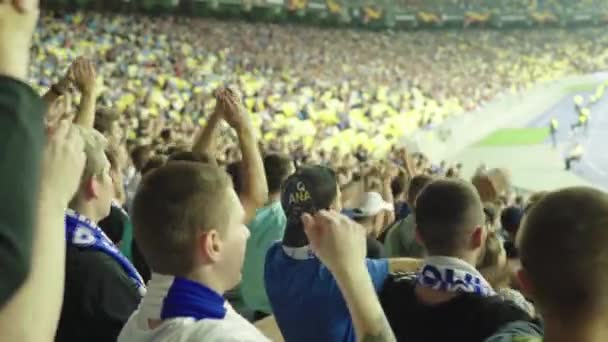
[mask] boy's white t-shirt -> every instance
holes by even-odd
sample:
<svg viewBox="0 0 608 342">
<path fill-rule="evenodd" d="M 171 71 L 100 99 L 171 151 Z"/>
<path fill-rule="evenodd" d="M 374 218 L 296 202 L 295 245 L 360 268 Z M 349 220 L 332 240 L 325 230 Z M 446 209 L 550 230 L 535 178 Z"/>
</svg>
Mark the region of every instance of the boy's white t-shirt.
<svg viewBox="0 0 608 342">
<path fill-rule="evenodd" d="M 160 320 L 160 311 L 162 307 L 162 301 L 173 281 L 173 277 L 153 274 L 148 286 L 148 290 L 139 307 L 124 326 L 116 342 L 198 342 L 202 341 L 209 342 L 228 342 L 232 341 L 261 342 L 271 341 L 266 337 L 244 318 L 234 311 L 232 307 L 226 302 L 227 313 L 224 319 L 206 319 L 198 321 L 192 318 L 176 318 L 164 321 L 160 326 L 150 329 L 149 322 Z"/>
</svg>

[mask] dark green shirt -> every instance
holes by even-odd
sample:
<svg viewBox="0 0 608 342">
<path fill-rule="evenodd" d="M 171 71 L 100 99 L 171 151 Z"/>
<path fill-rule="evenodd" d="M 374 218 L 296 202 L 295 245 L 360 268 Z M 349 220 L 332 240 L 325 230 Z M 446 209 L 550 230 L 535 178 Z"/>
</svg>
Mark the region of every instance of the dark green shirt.
<svg viewBox="0 0 608 342">
<path fill-rule="evenodd" d="M 0 284 L 0 309 L 23 283 L 29 272 L 31 259 L 33 232 L 36 223 L 42 149 L 45 141 L 45 136 L 43 118 L 45 107 L 39 95 L 24 83 L 0 75 L 0 241 L 0 270 L 2 277 Z"/>
</svg>

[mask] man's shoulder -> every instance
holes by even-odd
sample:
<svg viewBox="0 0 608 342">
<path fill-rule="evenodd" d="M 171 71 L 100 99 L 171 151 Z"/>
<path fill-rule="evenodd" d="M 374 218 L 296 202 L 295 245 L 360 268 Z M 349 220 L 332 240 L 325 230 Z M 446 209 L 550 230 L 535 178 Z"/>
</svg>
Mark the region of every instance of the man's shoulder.
<svg viewBox="0 0 608 342">
<path fill-rule="evenodd" d="M 487 318 L 493 318 L 497 321 L 506 323 L 516 321 L 532 321 L 530 315 L 515 303 L 509 300 L 506 300 L 498 296 L 492 296 L 490 297 L 480 297 L 480 311 L 488 314 Z"/>
<path fill-rule="evenodd" d="M 543 332 L 541 326 L 525 321 L 515 321 L 517 322 L 512 322 L 504 326 L 495 334 L 488 338 L 485 342 L 542 342 Z"/>
<path fill-rule="evenodd" d="M 263 229 L 270 228 L 283 228 L 287 221 L 286 216 L 282 208 L 280 204 L 272 204 L 268 206 L 258 209 L 254 218 L 248 226 L 251 228 L 259 228 Z"/>
<path fill-rule="evenodd" d="M 95 293 L 99 288 L 111 288 L 116 289 L 123 288 L 127 289 L 135 295 L 137 294 L 137 290 L 131 280 L 118 262 L 104 252 L 88 249 L 84 249 L 68 245 L 66 257 L 66 276 L 70 279 L 75 279 L 86 282 L 91 285 L 86 287 Z"/>
<path fill-rule="evenodd" d="M 391 302 L 395 300 L 402 299 L 406 298 L 408 295 L 412 294 L 415 287 L 416 281 L 416 273 L 391 273 L 387 278 L 381 289 L 380 294 L 380 298 L 382 302 Z"/>
<path fill-rule="evenodd" d="M 267 254 L 267 258 L 269 258 L 276 255 L 280 252 L 282 253 L 282 246 L 283 246 L 281 241 L 277 241 L 273 243 L 272 243 L 268 250 Z"/>
<path fill-rule="evenodd" d="M 100 270 L 111 271 L 122 271 L 120 265 L 109 255 L 101 251 L 73 246 L 67 246 L 66 253 L 66 260 L 68 268 L 71 266 L 76 266 L 85 270 L 90 271 L 90 273 L 101 273 Z"/>
<path fill-rule="evenodd" d="M 196 323 L 192 333 L 187 342 L 210 341 L 220 341 L 225 342 L 238 341 L 265 342 L 269 341 L 257 328 L 235 312 L 229 312 L 225 318 L 221 320 L 203 320 Z"/>
</svg>

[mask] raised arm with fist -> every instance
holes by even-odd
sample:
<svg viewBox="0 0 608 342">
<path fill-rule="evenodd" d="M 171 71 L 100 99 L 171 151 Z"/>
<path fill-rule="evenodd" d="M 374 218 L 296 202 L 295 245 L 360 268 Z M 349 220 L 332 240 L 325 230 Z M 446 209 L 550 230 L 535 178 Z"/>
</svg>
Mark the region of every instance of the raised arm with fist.
<svg viewBox="0 0 608 342">
<path fill-rule="evenodd" d="M 39 13 L 38 6 L 38 0 L 2 0 L 0 3 L 0 74 L 19 80 L 23 81 L 27 78 L 30 56 L 30 49 L 33 33 L 35 29 Z"/>
<path fill-rule="evenodd" d="M 365 228 L 336 212 L 321 211 L 315 215 L 303 214 L 302 219 L 306 235 L 315 254 L 333 274 L 346 302 L 354 324 L 358 341 L 371 341 L 392 342 L 396 340 L 379 302 L 369 273 L 365 265 L 366 245 Z"/>
</svg>

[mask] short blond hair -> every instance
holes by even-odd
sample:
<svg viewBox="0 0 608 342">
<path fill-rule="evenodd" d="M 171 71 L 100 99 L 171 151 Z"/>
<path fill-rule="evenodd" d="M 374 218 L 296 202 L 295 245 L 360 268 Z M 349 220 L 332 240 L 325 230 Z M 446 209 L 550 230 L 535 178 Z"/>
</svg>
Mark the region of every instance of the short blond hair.
<svg viewBox="0 0 608 342">
<path fill-rule="evenodd" d="M 86 155 L 86 163 L 82 178 L 87 179 L 93 176 L 101 176 L 106 168 L 110 165 L 105 152 L 107 145 L 107 139 L 99 132 L 94 129 L 85 127 L 78 125 L 74 125 L 74 128 L 78 131 L 84 142 L 84 151 Z"/>
</svg>

